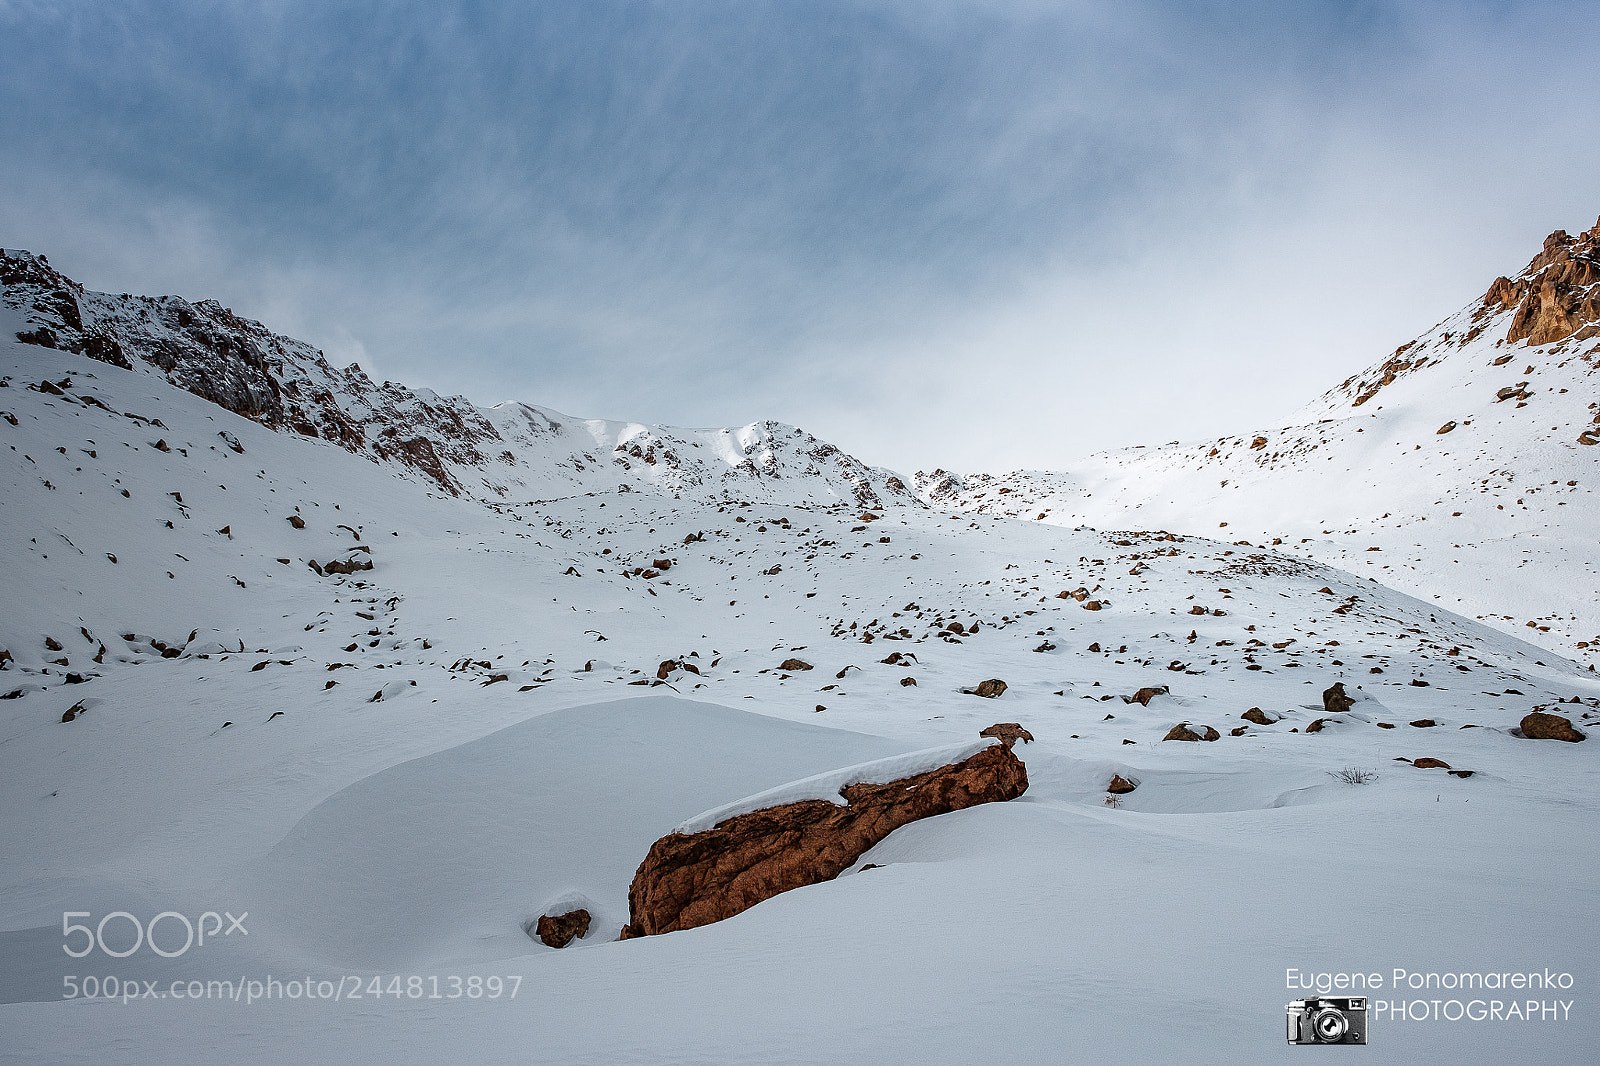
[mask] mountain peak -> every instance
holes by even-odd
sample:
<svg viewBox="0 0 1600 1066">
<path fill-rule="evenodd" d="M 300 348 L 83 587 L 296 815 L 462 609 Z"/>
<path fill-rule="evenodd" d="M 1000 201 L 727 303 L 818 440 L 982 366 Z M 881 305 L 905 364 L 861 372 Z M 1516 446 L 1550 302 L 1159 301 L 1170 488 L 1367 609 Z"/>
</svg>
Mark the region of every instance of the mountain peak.
<svg viewBox="0 0 1600 1066">
<path fill-rule="evenodd" d="M 1575 237 L 1560 229 L 1547 236 L 1542 250 L 1515 279 L 1498 277 L 1482 299 L 1475 316 L 1490 316 L 1512 308 L 1516 311 L 1505 339 L 1509 344 L 1525 339 L 1533 346 L 1557 343 L 1570 337 L 1581 341 L 1600 334 L 1600 219 L 1593 228 Z"/>
<path fill-rule="evenodd" d="M 0 248 L 0 309 L 21 318 L 14 337 L 25 344 L 82 355 L 129 370 L 163 376 L 170 383 L 273 430 L 296 433 L 417 474 L 442 492 L 497 502 L 643 489 L 718 501 L 751 499 L 870 508 L 923 505 L 900 476 L 865 464 L 799 428 L 768 420 L 728 429 L 694 430 L 572 417 L 518 402 L 480 408 L 465 398 L 373 380 L 357 364 L 335 369 L 321 351 L 237 314 L 217 301 L 95 293 L 55 270 L 42 255 Z"/>
</svg>

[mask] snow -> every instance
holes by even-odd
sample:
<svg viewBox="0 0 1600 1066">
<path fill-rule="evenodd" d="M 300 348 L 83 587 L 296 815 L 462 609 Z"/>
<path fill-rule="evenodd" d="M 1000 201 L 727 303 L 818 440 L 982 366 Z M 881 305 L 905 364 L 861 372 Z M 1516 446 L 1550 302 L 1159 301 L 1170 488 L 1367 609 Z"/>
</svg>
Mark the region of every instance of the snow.
<svg viewBox="0 0 1600 1066">
<path fill-rule="evenodd" d="M 956 764 L 999 742 L 992 737 L 977 742 L 936 747 L 829 771 L 776 787 L 702 813 L 677 825 L 672 832 L 683 834 L 693 834 L 708 830 L 733 817 L 771 807 L 808 800 L 826 800 L 840 806 L 848 805 L 841 793 L 851 785 L 887 783 Z"/>
<path fill-rule="evenodd" d="M 1514 730 L 1538 706 L 1595 731 L 1600 681 L 1572 640 L 1594 602 L 1591 455 L 1519 428 L 1540 403 L 1584 413 L 1580 367 L 1545 358 L 1541 395 L 1523 411 L 1461 406 L 1487 386 L 1480 340 L 1398 380 L 1341 422 L 1305 424 L 1330 442 L 1263 466 L 1248 434 L 1230 451 L 1151 449 L 1059 475 L 963 476 L 962 497 L 862 512 L 839 459 L 775 423 L 724 431 L 587 422 L 520 404 L 483 415 L 541 445 L 517 443 L 503 482 L 552 490 L 454 495 L 390 463 L 229 413 L 151 372 L 0 340 L 0 482 L 1 650 L 0 809 L 0 1059 L 19 1062 L 347 1061 L 654 1062 L 1282 1061 L 1286 972 L 1537 971 L 1573 974 L 1570 1020 L 1528 1023 L 1372 1022 L 1371 1062 L 1587 1061 L 1600 1036 L 1595 1018 L 1597 745 L 1524 740 Z M 695 930 L 618 942 L 631 877 L 655 838 L 752 809 L 955 761 L 990 744 L 977 732 L 1001 719 L 1029 728 L 1027 794 L 902 827 L 846 873 Z M 63 1001 L 62 977 L 92 973 L 146 981 L 435 976 L 517 977 L 516 998 Z M 62 913 L 249 911 L 248 930 L 178 958 L 72 959 L 62 952 Z M 681 494 L 667 475 L 557 469 L 621 435 L 706 454 L 703 473 L 774 455 L 784 476 L 717 475 Z M 588 936 L 557 952 L 527 935 L 537 916 L 576 905 L 595 916 Z M 1466 500 L 1480 463 L 1515 472 L 1525 511 L 1503 485 Z M 1567 622 L 1528 630 L 1523 599 L 1560 596 Z M 360 544 L 373 570 L 325 578 L 310 568 Z M 1350 714 L 1325 715 L 1320 693 L 1338 680 L 1358 699 Z M 1161 740 L 1181 720 L 1219 730 L 1215 743 Z M 1411 436 L 1446 414 L 1463 425 L 1416 450 Z M 1465 367 L 1460 401 L 1436 386 L 1455 361 Z M 988 677 L 1009 683 L 994 701 L 964 692 Z M 1438 506 L 1469 512 L 1440 540 Z M 1320 531 L 1305 545 L 1287 527 L 1294 514 Z M 1143 706 L 1125 699 L 1146 685 L 1171 689 Z M 1357 786 L 1333 776 L 1349 766 L 1377 773 Z M 1263 727 L 1239 717 L 1254 706 L 1281 718 Z M 1429 755 L 1472 777 L 1409 765 Z M 1104 610 L 1056 595 L 1083 586 Z M 1114 774 L 1139 785 L 1108 803 Z M 1194 488 L 1249 476 L 1248 490 Z M 71 379 L 62 397 L 26 387 Z"/>
</svg>

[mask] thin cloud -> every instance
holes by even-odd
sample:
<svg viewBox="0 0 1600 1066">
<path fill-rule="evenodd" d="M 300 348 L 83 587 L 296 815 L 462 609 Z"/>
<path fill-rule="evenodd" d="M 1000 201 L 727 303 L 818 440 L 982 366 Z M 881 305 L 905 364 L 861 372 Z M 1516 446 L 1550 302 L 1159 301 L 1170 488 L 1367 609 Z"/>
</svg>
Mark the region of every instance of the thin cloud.
<svg viewBox="0 0 1600 1066">
<path fill-rule="evenodd" d="M 1548 57 L 1591 52 L 1598 32 L 1581 13 L 1559 5 L 987 4 L 828 2 L 312 5 L 307 3 L 0 5 L 0 145 L 11 171 L 0 217 L 7 244 L 33 247 L 93 286 L 212 296 L 384 376 L 492 403 L 512 397 L 585 414 L 704 425 L 774 417 L 803 424 L 871 460 L 904 468 L 1050 466 L 1097 447 L 1211 433 L 1278 416 L 1456 307 L 1557 225 L 1576 226 L 1597 210 L 1583 181 L 1600 150 L 1571 132 L 1594 126 L 1596 75 Z"/>
</svg>

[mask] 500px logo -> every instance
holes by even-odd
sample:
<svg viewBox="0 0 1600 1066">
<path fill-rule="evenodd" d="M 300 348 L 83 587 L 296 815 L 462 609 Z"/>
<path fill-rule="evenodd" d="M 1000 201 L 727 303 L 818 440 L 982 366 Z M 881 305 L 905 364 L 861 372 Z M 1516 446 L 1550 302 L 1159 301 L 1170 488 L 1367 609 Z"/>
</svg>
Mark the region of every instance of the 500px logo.
<svg viewBox="0 0 1600 1066">
<path fill-rule="evenodd" d="M 207 937 L 230 936 L 236 931 L 247 936 L 248 932 L 243 923 L 248 911 L 235 918 L 230 912 L 206 911 L 195 922 L 179 912 L 163 911 L 144 923 L 128 911 L 116 911 L 104 915 L 94 927 L 76 923 L 74 919 L 93 919 L 93 912 L 63 912 L 63 952 L 74 958 L 84 958 L 98 947 L 105 955 L 115 958 L 125 958 L 134 954 L 145 944 L 156 954 L 166 959 L 181 956 L 194 946 L 204 946 Z M 108 945 L 106 939 L 107 925 L 116 921 L 112 926 L 114 945 L 126 944 L 127 936 L 114 935 L 131 925 L 132 944 L 120 950 Z M 166 922 L 162 934 L 166 948 L 157 942 L 157 927 Z M 183 930 L 182 944 L 175 947 L 178 926 Z M 74 949 L 73 937 L 82 933 L 81 947 Z M 224 916 L 229 924 L 223 929 Z"/>
</svg>

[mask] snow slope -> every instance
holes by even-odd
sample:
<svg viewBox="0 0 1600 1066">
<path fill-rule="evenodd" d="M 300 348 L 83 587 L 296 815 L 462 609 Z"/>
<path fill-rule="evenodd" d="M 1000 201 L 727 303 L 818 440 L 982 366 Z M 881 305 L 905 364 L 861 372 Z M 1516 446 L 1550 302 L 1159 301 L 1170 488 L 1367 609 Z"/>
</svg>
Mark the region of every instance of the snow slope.
<svg viewBox="0 0 1600 1066">
<path fill-rule="evenodd" d="M 1114 532 L 911 506 L 865 511 L 831 474 L 715 478 L 715 490 L 679 494 L 648 476 L 603 487 L 580 476 L 544 496 L 451 491 L 410 465 L 220 405 L 131 352 L 127 368 L 62 349 L 0 340 L 0 552 L 6 607 L 0 618 L 0 1046 L 4 1061 L 975 1062 L 1119 1056 L 1137 1061 L 1280 1062 L 1287 972 L 1541 970 L 1574 974 L 1570 1019 L 1545 1023 L 1373 1022 L 1372 1062 L 1586 1058 L 1600 1034 L 1584 998 L 1596 981 L 1596 745 L 1524 740 L 1515 726 L 1537 706 L 1591 729 L 1600 718 L 1600 679 L 1584 665 L 1386 583 L 1268 548 L 1175 534 Z M 618 942 L 629 879 L 653 838 L 699 815 L 872 760 L 967 748 L 996 720 L 1025 724 L 1028 794 L 906 826 L 835 881 L 788 893 L 698 930 Z M 63 952 L 62 913 L 248 912 L 248 930 L 167 961 L 150 952 L 75 961 Z M 171 981 L 266 979 L 337 983 L 340 999 L 179 1000 Z M 574 904 L 596 916 L 587 938 L 556 952 L 525 933 L 540 913 Z M 65 977 L 135 979 L 151 998 L 63 1000 Z M 1358 701 L 1348 714 L 1325 715 L 1319 694 L 1341 679 Z M 450 998 L 451 978 L 495 978 L 502 995 Z M 1162 741 L 1182 721 L 1219 730 L 1216 743 Z M 1009 682 L 995 701 L 964 692 L 988 677 Z M 1428 755 L 1471 777 L 1408 764 Z M 1361 785 L 1334 776 L 1349 767 L 1376 773 Z M 1113 774 L 1139 786 L 1110 798 Z"/>
<path fill-rule="evenodd" d="M 918 488 L 937 506 L 1056 524 L 1139 529 L 1161 528 L 1258 542 L 1357 572 L 1591 664 L 1600 662 L 1600 361 L 1600 340 L 1591 319 L 1600 315 L 1600 225 L 1577 238 L 1554 234 L 1528 268 L 1368 370 L 1327 391 L 1285 424 L 1213 440 L 1134 448 L 1093 455 L 1060 472 L 1017 472 L 1005 475 L 917 474 Z M 1552 268 L 1552 249 L 1589 272 L 1573 303 L 1589 302 L 1591 321 L 1574 315 L 1573 334 L 1534 345 L 1537 335 L 1506 339 L 1526 326 L 1526 298 Z"/>
</svg>

